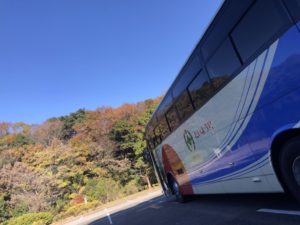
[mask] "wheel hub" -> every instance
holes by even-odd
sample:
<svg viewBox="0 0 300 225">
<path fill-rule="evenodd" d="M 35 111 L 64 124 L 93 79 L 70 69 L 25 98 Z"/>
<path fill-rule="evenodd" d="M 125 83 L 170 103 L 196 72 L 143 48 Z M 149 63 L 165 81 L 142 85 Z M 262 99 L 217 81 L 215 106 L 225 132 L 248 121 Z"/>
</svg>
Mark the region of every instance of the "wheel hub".
<svg viewBox="0 0 300 225">
<path fill-rule="evenodd" d="M 296 158 L 295 159 L 293 163 L 293 174 L 296 181 L 299 187 L 300 187 L 300 156 L 299 156 Z"/>
</svg>

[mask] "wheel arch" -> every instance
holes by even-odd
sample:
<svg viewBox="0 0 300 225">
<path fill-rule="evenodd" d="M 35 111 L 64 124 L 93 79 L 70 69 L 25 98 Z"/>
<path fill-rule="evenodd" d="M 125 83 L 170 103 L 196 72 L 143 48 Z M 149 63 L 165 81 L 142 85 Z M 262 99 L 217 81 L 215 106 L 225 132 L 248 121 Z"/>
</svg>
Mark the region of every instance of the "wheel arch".
<svg viewBox="0 0 300 225">
<path fill-rule="evenodd" d="M 172 194 L 174 194 L 174 191 L 172 186 L 172 182 L 176 181 L 175 178 L 171 172 L 168 172 L 166 173 L 167 177 L 166 175 L 167 178 L 168 186 L 171 191 Z"/>
<path fill-rule="evenodd" d="M 300 128 L 291 128 L 277 133 L 273 139 L 271 145 L 271 150 L 270 154 L 272 165 L 277 177 L 283 188 L 287 193 L 287 188 L 283 181 L 282 176 L 280 172 L 279 163 L 280 152 L 284 145 L 291 139 L 298 136 L 300 137 Z"/>
</svg>

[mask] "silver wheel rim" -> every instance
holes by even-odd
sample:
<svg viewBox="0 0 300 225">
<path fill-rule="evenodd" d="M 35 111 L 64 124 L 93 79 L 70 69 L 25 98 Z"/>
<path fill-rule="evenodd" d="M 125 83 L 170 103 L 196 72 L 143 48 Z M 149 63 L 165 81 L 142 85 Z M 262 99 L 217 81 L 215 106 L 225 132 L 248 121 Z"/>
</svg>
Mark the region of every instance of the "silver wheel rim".
<svg viewBox="0 0 300 225">
<path fill-rule="evenodd" d="M 296 158 L 295 159 L 293 163 L 293 174 L 296 181 L 299 187 L 300 187 L 300 156 L 299 156 Z"/>
</svg>

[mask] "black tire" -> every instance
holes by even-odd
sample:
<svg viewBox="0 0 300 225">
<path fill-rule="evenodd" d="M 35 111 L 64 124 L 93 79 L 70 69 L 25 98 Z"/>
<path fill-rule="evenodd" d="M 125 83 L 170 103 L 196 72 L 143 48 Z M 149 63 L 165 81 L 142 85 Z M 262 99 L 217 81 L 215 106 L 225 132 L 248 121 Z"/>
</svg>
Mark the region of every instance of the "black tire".
<svg viewBox="0 0 300 225">
<path fill-rule="evenodd" d="M 289 193 L 290 194 L 295 197 L 299 202 L 300 200 L 300 137 L 297 137 L 290 140 L 285 144 L 280 153 L 279 158 L 279 164 L 282 181 L 283 181 Z"/>
<path fill-rule="evenodd" d="M 173 177 L 171 180 L 171 185 L 172 191 L 175 196 L 177 201 L 181 203 L 185 203 L 187 199 L 186 200 L 186 196 L 181 193 L 179 187 L 179 186 L 177 182 Z"/>
</svg>

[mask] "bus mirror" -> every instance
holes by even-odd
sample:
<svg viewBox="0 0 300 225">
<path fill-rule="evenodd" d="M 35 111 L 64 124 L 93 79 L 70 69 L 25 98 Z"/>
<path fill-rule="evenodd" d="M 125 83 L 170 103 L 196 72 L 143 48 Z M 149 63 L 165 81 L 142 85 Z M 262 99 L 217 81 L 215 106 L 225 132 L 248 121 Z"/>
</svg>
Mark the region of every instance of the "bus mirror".
<svg viewBox="0 0 300 225">
<path fill-rule="evenodd" d="M 146 149 L 143 153 L 143 157 L 144 161 L 149 162 L 151 162 L 151 158 L 150 153 L 148 149 Z"/>
</svg>

